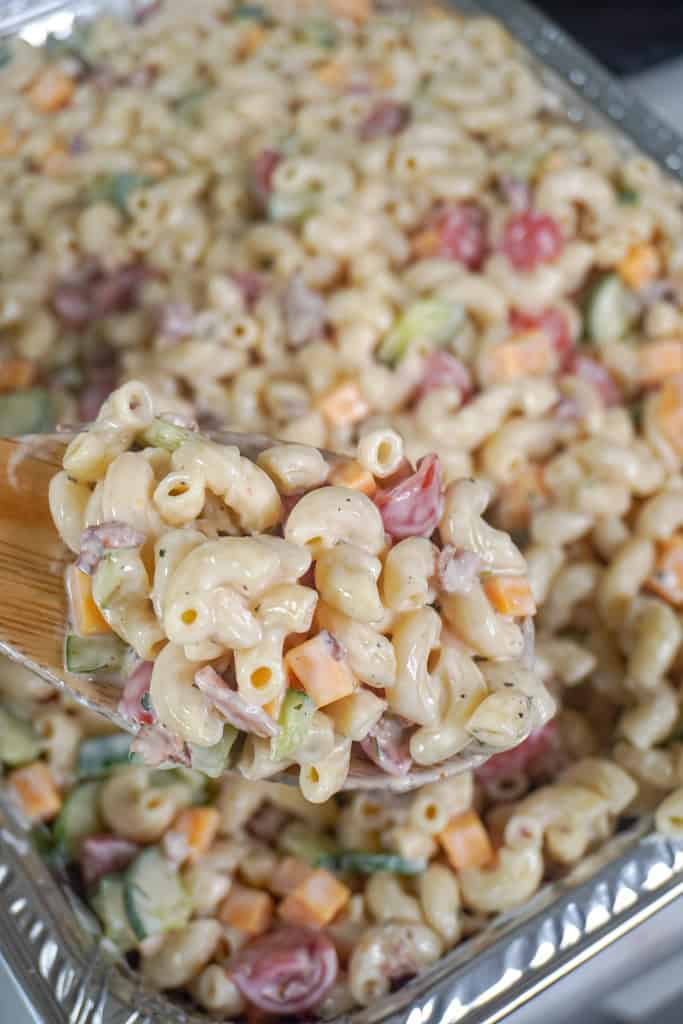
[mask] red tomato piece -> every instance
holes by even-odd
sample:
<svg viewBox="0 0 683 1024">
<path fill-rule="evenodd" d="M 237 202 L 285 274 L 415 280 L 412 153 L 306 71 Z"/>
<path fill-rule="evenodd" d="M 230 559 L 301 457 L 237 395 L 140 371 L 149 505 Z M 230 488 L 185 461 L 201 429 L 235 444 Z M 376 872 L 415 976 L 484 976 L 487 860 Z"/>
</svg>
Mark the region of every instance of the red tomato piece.
<svg viewBox="0 0 683 1024">
<path fill-rule="evenodd" d="M 275 150 L 266 148 L 259 153 L 254 162 L 252 169 L 252 188 L 257 199 L 265 205 L 272 190 L 272 180 L 275 169 L 282 159 L 282 154 Z"/>
<path fill-rule="evenodd" d="M 540 728 L 534 731 L 520 744 L 515 748 L 494 755 L 485 763 L 475 770 L 475 775 L 478 781 L 485 783 L 507 779 L 519 774 L 528 772 L 536 761 L 560 744 L 559 730 L 556 721 L 550 721 Z"/>
<path fill-rule="evenodd" d="M 574 347 L 574 342 L 571 336 L 569 324 L 566 316 L 561 310 L 552 308 L 535 315 L 513 310 L 510 315 L 510 324 L 513 330 L 542 330 L 549 338 L 563 365 L 570 355 Z"/>
<path fill-rule="evenodd" d="M 447 352 L 438 350 L 430 353 L 425 357 L 423 375 L 419 390 L 421 396 L 437 388 L 456 388 L 460 391 L 463 402 L 469 397 L 474 389 L 471 373 L 461 360 Z"/>
<path fill-rule="evenodd" d="M 504 228 L 501 249 L 516 270 L 531 270 L 541 263 L 551 262 L 557 259 L 563 248 L 564 242 L 561 230 L 557 222 L 550 215 L 536 213 L 532 211 L 524 211 L 509 218 Z"/>
<path fill-rule="evenodd" d="M 601 363 L 591 357 L 576 353 L 571 359 L 567 367 L 567 372 L 591 383 L 607 407 L 617 404 L 621 401 L 621 390 L 610 373 Z"/>
<path fill-rule="evenodd" d="M 488 249 L 488 237 L 485 211 L 477 203 L 463 203 L 447 208 L 437 217 L 434 227 L 438 240 L 437 257 L 456 261 L 461 263 L 470 270 L 480 270 Z"/>
<path fill-rule="evenodd" d="M 331 941 L 322 931 L 301 927 L 285 927 L 253 940 L 241 949 L 230 964 L 229 975 L 247 1000 L 260 1009 L 272 1014 L 289 1016 L 303 1013 L 318 1004 L 334 983 L 338 970 L 337 952 Z"/>
<path fill-rule="evenodd" d="M 419 459 L 416 472 L 389 490 L 378 491 L 374 499 L 380 511 L 386 532 L 394 539 L 403 539 L 409 537 L 430 536 L 438 524 L 443 508 L 443 492 L 439 459 L 437 455 L 431 454 Z"/>
</svg>

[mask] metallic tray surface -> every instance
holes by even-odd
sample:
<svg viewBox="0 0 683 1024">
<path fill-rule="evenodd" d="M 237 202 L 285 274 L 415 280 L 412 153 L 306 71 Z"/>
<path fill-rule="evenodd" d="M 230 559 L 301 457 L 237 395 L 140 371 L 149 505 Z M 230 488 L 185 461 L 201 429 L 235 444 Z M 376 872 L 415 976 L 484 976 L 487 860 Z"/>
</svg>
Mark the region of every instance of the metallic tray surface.
<svg viewBox="0 0 683 1024">
<path fill-rule="evenodd" d="M 524 908 L 498 918 L 398 992 L 365 1009 L 336 1018 L 333 1024 L 493 1024 L 683 894 L 683 844 L 652 833 L 646 817 L 628 832 L 614 837 L 563 880 L 546 885 Z M 146 988 L 136 974 L 100 939 L 94 917 L 74 893 L 67 878 L 51 873 L 31 845 L 25 824 L 17 819 L 5 794 L 0 791 L 0 951 L 13 975 L 42 1021 L 60 1024 L 206 1024 L 207 1018 Z M 550 93 L 572 122 L 608 128 L 627 149 L 635 147 L 647 153 L 674 176 L 683 179 L 683 140 L 554 24 L 522 0 L 456 0 L 458 10 L 498 17 L 527 50 Z M 87 17 L 106 7 L 127 15 L 147 5 L 148 0 L 0 0 L 0 36 L 17 35 L 37 46 L 51 33 L 67 36 L 76 17 Z"/>
</svg>

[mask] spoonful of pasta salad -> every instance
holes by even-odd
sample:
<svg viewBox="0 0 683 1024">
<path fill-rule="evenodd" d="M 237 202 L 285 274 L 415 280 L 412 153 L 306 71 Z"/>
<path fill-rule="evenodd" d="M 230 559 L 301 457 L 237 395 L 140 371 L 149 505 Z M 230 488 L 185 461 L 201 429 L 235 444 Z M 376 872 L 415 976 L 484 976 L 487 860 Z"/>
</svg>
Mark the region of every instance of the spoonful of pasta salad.
<svg viewBox="0 0 683 1024">
<path fill-rule="evenodd" d="M 443 486 L 438 456 L 428 453 L 413 467 L 404 456 L 400 435 L 379 427 L 363 435 L 355 458 L 328 454 L 312 447 L 229 433 L 200 434 L 192 424 L 156 414 L 144 384 L 131 381 L 109 396 L 95 422 L 80 434 L 1 442 L 5 473 L 0 530 L 0 648 L 135 734 L 132 756 L 152 766 L 186 764 L 215 777 L 234 771 L 251 780 L 274 779 L 298 784 L 306 799 L 320 803 L 342 788 L 409 788 L 480 765 L 492 754 L 515 747 L 551 718 L 555 703 L 534 672 L 533 635 L 534 600 L 522 556 L 510 537 L 483 519 L 489 496 L 487 484 L 464 478 Z"/>
</svg>

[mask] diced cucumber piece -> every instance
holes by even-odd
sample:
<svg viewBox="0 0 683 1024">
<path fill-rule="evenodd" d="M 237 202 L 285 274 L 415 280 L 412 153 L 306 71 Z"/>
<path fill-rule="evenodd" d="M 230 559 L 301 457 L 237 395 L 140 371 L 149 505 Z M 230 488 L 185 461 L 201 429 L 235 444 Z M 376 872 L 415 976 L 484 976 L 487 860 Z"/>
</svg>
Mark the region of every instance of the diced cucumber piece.
<svg viewBox="0 0 683 1024">
<path fill-rule="evenodd" d="M 208 789 L 206 775 L 197 770 L 175 766 L 174 767 L 157 769 L 150 772 L 149 781 L 151 786 L 166 787 L 170 786 L 177 787 L 178 793 L 178 802 L 187 805 L 201 805 L 206 803 L 208 799 Z"/>
<path fill-rule="evenodd" d="M 322 17 L 310 17 L 303 20 L 301 28 L 302 34 L 307 42 L 313 45 L 326 49 L 333 49 L 337 44 L 339 37 L 338 32 L 334 24 L 330 21 Z"/>
<path fill-rule="evenodd" d="M 67 796 L 54 825 L 54 836 L 56 848 L 66 861 L 72 861 L 77 857 L 82 843 L 88 836 L 96 834 L 101 828 L 101 820 L 99 808 L 99 797 L 100 783 L 92 781 L 77 785 Z"/>
<path fill-rule="evenodd" d="M 124 874 L 124 903 L 126 915 L 134 933 L 140 940 L 182 927 L 188 922 L 192 908 L 190 898 L 180 878 L 177 870 L 158 848 L 152 847 L 140 853 Z"/>
<path fill-rule="evenodd" d="M 148 446 L 162 448 L 170 452 L 175 451 L 181 444 L 195 436 L 191 430 L 176 425 L 162 418 L 155 418 L 149 426 L 138 435 L 138 440 Z"/>
<path fill-rule="evenodd" d="M 108 607 L 113 596 L 124 582 L 127 568 L 129 564 L 126 553 L 131 549 L 119 549 L 110 552 L 100 559 L 95 572 L 92 577 L 92 590 L 93 598 L 97 606 L 103 610 Z"/>
<path fill-rule="evenodd" d="M 591 289 L 585 302 L 584 325 L 586 336 L 595 343 L 601 344 L 619 340 L 624 337 L 635 322 L 638 314 L 638 304 L 635 298 L 623 283 L 617 274 L 609 273 L 602 276 Z"/>
<path fill-rule="evenodd" d="M 97 915 L 102 925 L 104 935 L 125 954 L 137 945 L 137 939 L 130 926 L 124 904 L 124 882 L 121 875 L 108 875 L 101 879 L 90 899 L 91 906 Z"/>
<path fill-rule="evenodd" d="M 217 778 L 223 775 L 228 767 L 230 752 L 239 734 L 237 729 L 226 723 L 222 738 L 214 745 L 210 747 L 202 747 L 195 744 L 189 744 L 191 755 L 191 764 L 193 770 L 211 778 Z"/>
<path fill-rule="evenodd" d="M 235 8 L 233 15 L 234 18 L 240 20 L 248 20 L 263 24 L 270 19 L 267 11 L 261 4 L 249 3 L 242 3 Z"/>
<path fill-rule="evenodd" d="M 178 116 L 189 122 L 194 122 L 201 106 L 202 102 L 211 91 L 211 86 L 205 85 L 197 88 L 179 97 L 175 102 L 175 110 Z"/>
<path fill-rule="evenodd" d="M 306 190 L 301 192 L 291 193 L 273 192 L 268 201 L 267 211 L 269 219 L 274 221 L 297 222 L 308 216 L 317 209 L 319 202 L 319 196 L 315 191 Z"/>
<path fill-rule="evenodd" d="M 277 760 L 285 760 L 301 747 L 306 737 L 315 709 L 313 701 L 301 691 L 289 689 L 284 698 L 278 721 L 281 732 L 271 740 L 271 756 Z"/>
<path fill-rule="evenodd" d="M 49 393 L 40 387 L 26 390 L 0 395 L 0 436 L 16 436 L 49 432 L 55 427 L 55 411 L 53 401 Z"/>
<path fill-rule="evenodd" d="M 368 874 L 384 871 L 407 876 L 416 875 L 424 871 L 426 866 L 424 861 L 406 859 L 396 854 L 382 854 L 354 851 L 345 851 L 338 853 L 321 857 L 318 861 L 318 866 L 334 872 Z"/>
<path fill-rule="evenodd" d="M 626 205 L 637 205 L 640 200 L 640 195 L 636 190 L 629 188 L 624 188 L 619 191 L 617 196 L 619 204 Z"/>
<path fill-rule="evenodd" d="M 40 755 L 42 746 L 41 741 L 30 722 L 11 713 L 6 708 L 0 708 L 0 762 L 13 767 L 36 760 Z"/>
<path fill-rule="evenodd" d="M 8 64 L 12 58 L 12 51 L 8 41 L 6 40 L 0 40 L 0 68 L 2 68 Z"/>
<path fill-rule="evenodd" d="M 60 38 L 53 33 L 48 34 L 44 44 L 43 51 L 48 60 L 59 60 L 69 56 L 79 57 L 83 61 L 88 62 L 88 50 L 91 27 L 83 21 L 74 22 L 68 35 Z"/>
<path fill-rule="evenodd" d="M 155 183 L 153 178 L 132 172 L 119 172 L 97 178 L 89 190 L 87 199 L 91 203 L 109 203 L 114 206 L 123 214 L 127 214 L 127 201 L 132 192 Z"/>
<path fill-rule="evenodd" d="M 67 670 L 75 673 L 88 674 L 103 670 L 114 670 L 123 668 L 130 648 L 120 639 L 114 635 L 107 635 L 88 637 L 80 637 L 74 634 L 68 634 L 65 643 L 65 665 Z"/>
<path fill-rule="evenodd" d="M 114 766 L 128 762 L 131 737 L 125 733 L 115 733 L 110 735 L 100 736 L 83 741 L 80 746 L 78 756 L 78 773 L 80 778 L 97 778 L 105 776 Z"/>
<path fill-rule="evenodd" d="M 423 341 L 437 347 L 445 345 L 462 325 L 466 313 L 460 304 L 438 299 L 416 301 L 410 305 L 399 320 L 386 335 L 377 352 L 377 357 L 381 362 L 393 367 L 399 363 L 414 342 Z"/>
<path fill-rule="evenodd" d="M 298 858 L 314 865 L 318 864 L 321 858 L 338 852 L 338 848 L 334 840 L 322 833 L 316 832 L 301 822 L 293 822 L 284 828 L 278 839 L 278 846 L 282 852 Z"/>
</svg>

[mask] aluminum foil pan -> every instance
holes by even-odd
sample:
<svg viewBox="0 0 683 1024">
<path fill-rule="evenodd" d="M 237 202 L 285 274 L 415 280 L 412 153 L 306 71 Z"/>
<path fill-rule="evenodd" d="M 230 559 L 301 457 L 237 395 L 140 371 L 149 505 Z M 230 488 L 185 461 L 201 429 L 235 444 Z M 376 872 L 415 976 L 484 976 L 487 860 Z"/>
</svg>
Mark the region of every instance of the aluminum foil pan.
<svg viewBox="0 0 683 1024">
<path fill-rule="evenodd" d="M 521 910 L 502 916 L 398 992 L 365 1009 L 338 1018 L 331 1024 L 494 1024 L 683 893 L 683 844 L 651 833 L 647 817 L 606 844 L 566 878 L 546 886 Z M 73 891 L 68 878 L 52 874 L 33 847 L 26 824 L 17 819 L 6 796 L 0 791 L 0 954 L 41 1020 L 59 1024 L 206 1024 L 206 1018 L 145 988 L 136 974 L 100 939 L 95 919 Z M 638 147 L 675 176 L 683 179 L 683 139 L 634 97 L 564 33 L 531 6 L 518 0 L 457 0 L 458 10 L 498 17 L 527 49 L 550 92 L 572 122 L 611 128 L 626 148 Z M 49 33 L 67 35 L 76 16 L 90 16 L 103 7 L 127 13 L 147 6 L 148 0 L 0 0 L 0 36 L 18 34 L 32 44 L 41 44 Z"/>
</svg>

